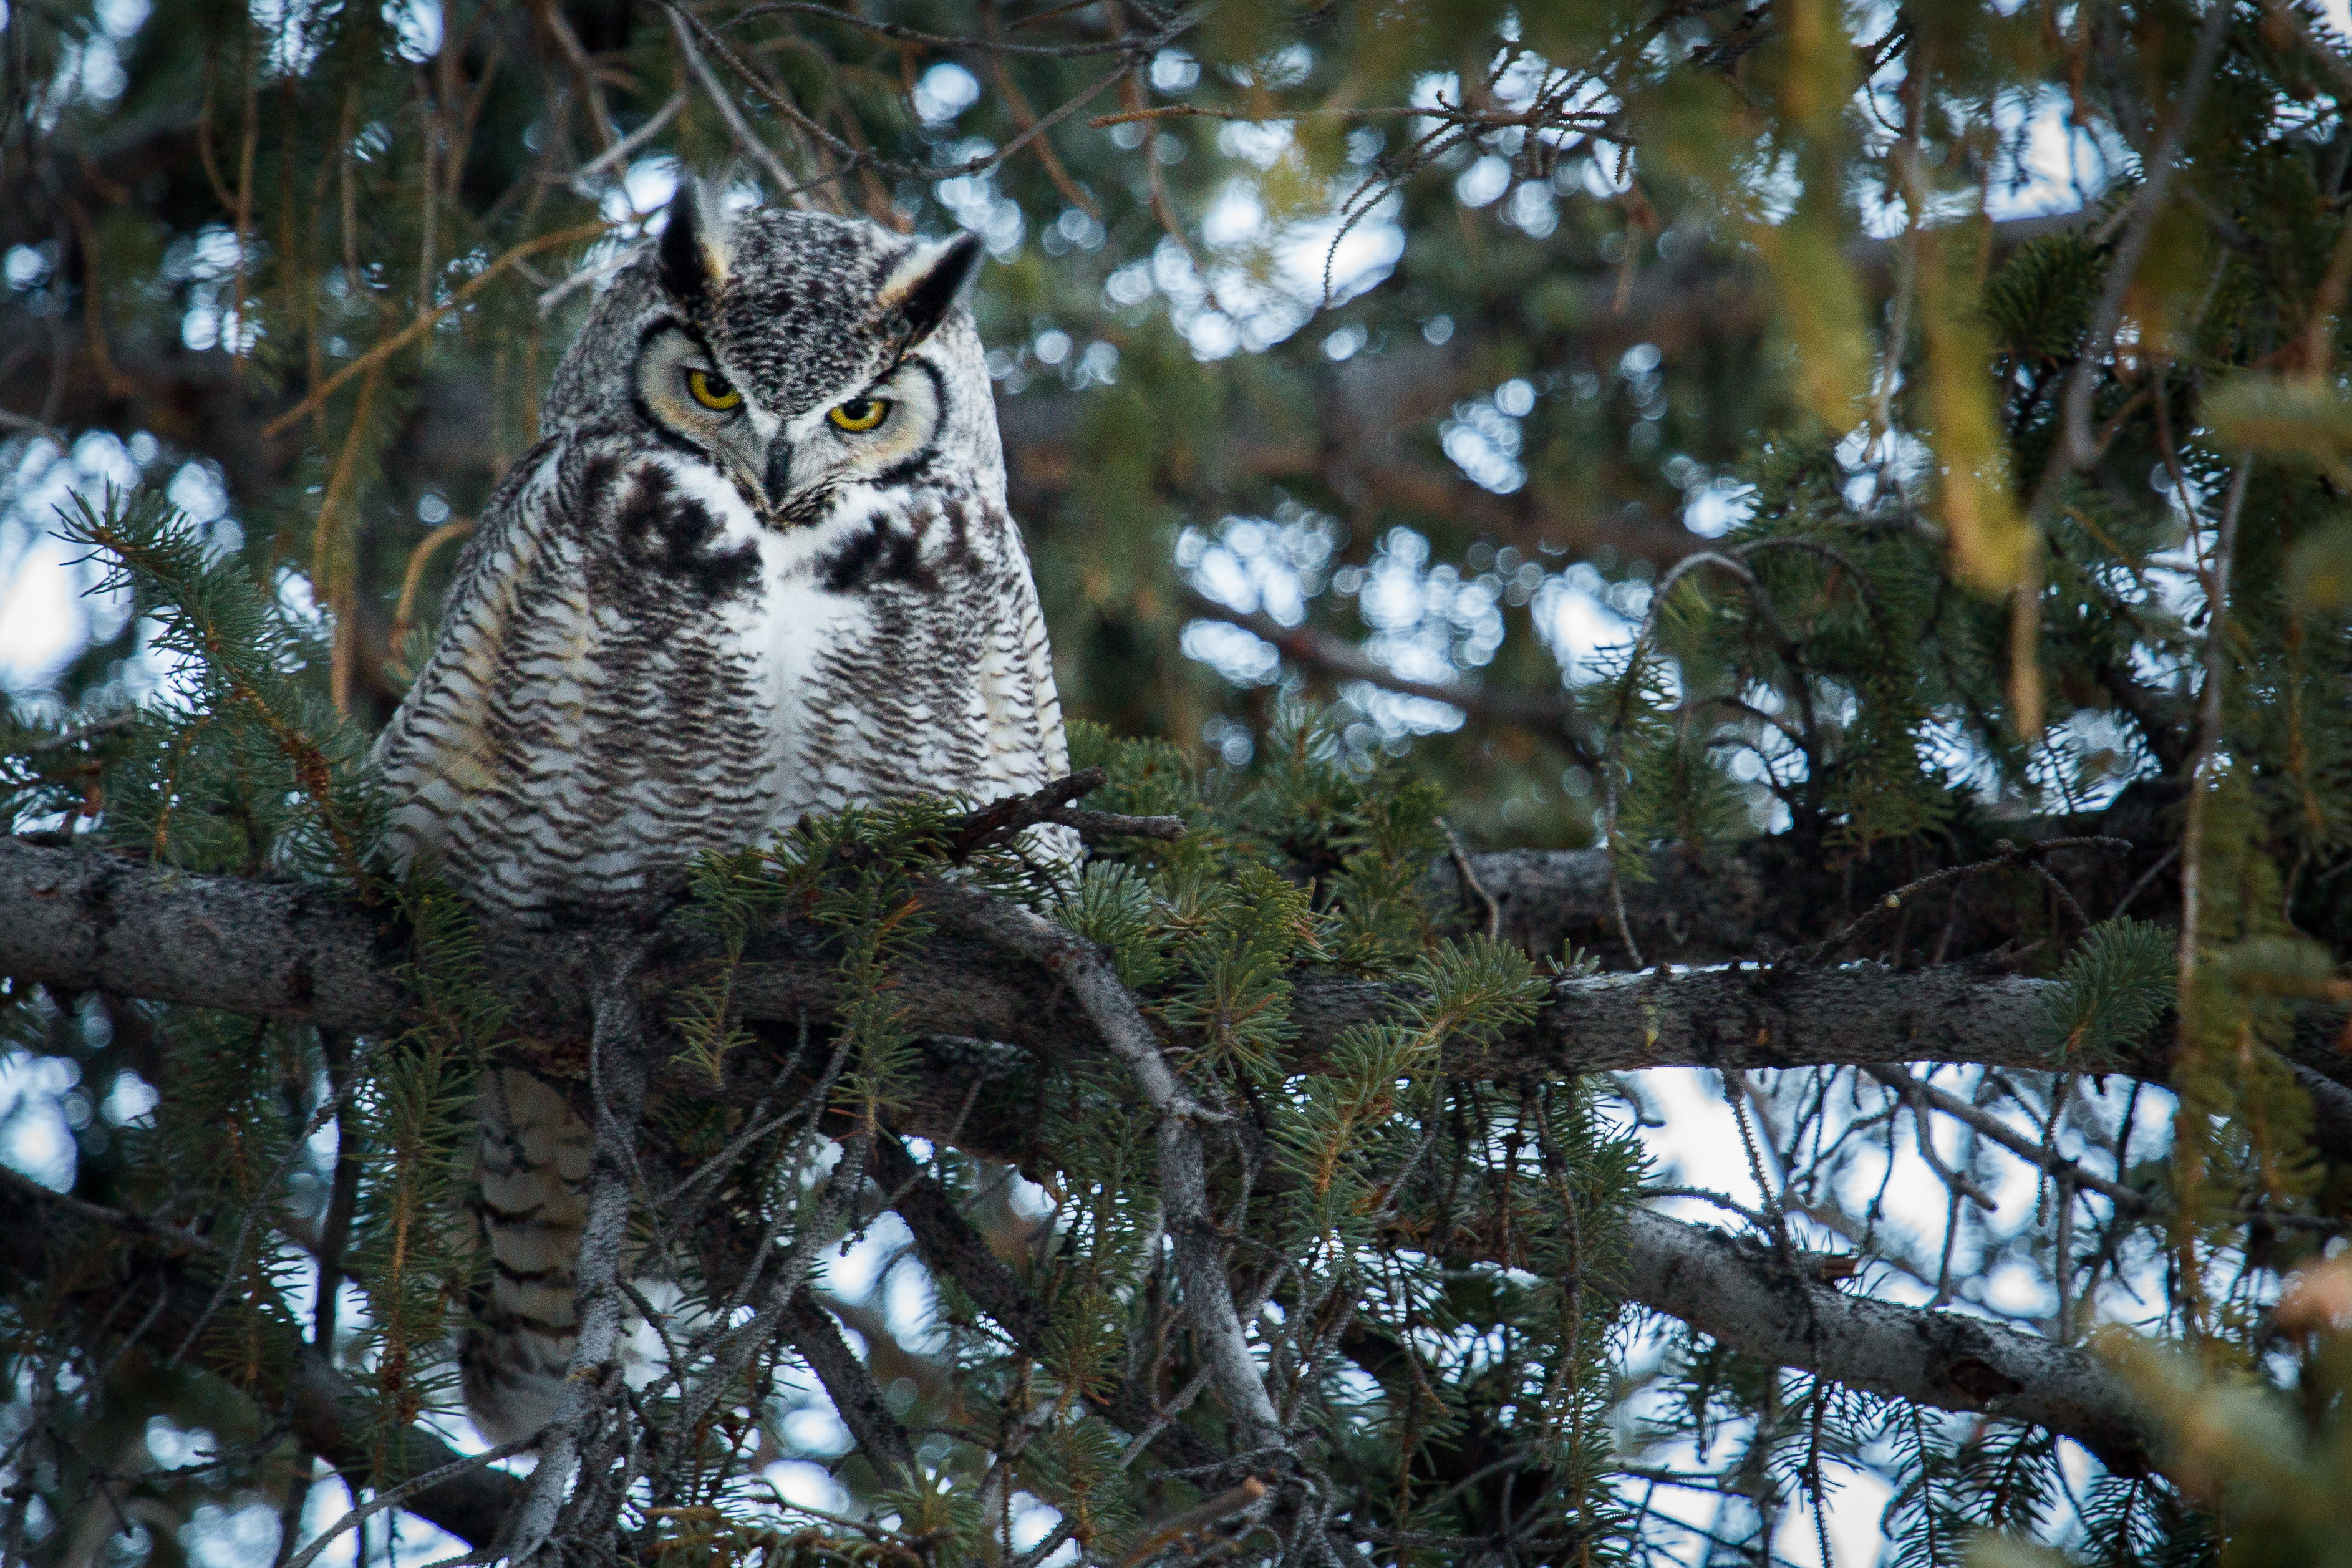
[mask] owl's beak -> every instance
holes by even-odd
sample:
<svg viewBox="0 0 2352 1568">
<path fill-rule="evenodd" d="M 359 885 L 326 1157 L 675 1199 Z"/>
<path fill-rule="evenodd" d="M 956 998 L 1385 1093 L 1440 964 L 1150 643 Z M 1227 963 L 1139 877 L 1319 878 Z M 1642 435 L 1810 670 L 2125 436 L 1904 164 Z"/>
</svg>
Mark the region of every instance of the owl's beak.
<svg viewBox="0 0 2352 1568">
<path fill-rule="evenodd" d="M 788 498 L 791 487 L 791 466 L 792 453 L 789 442 L 780 434 L 769 446 L 765 472 L 762 483 L 769 502 L 772 507 L 781 508 Z"/>
</svg>

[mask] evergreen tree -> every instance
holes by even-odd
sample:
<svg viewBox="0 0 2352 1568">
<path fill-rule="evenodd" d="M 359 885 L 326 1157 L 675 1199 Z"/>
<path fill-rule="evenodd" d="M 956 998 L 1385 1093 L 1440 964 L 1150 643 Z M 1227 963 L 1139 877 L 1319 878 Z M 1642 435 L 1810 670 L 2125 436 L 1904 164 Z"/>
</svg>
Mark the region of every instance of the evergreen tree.
<svg viewBox="0 0 2352 1568">
<path fill-rule="evenodd" d="M 2317 11 L 2284 3 L 1425 5 L 473 3 L 13 3 L 0 148 L 0 647 L 91 607 L 0 715 L 0 1012 L 17 1150 L 55 1121 L 54 1158 L 0 1176 L 0 1565 L 393 1559 L 782 1563 L 1853 1562 L 1830 1531 L 1875 1512 L 1895 1562 L 2326 1562 L 2347 1552 L 2342 1451 L 2352 1273 L 2328 1248 L 2352 1217 L 2352 390 L 2337 366 L 2352 287 L 2352 47 Z M 516 934 L 382 863 L 365 748 L 429 647 L 456 542 L 535 430 L 545 379 L 601 280 L 644 239 L 683 167 L 730 191 L 989 241 L 978 310 L 1082 771 L 1014 808 L 939 800 L 843 815 L 704 863 L 638 967 L 616 975 L 597 933 Z M 580 1283 L 614 1332 L 583 1346 L 566 1415 L 532 1447 L 483 1451 L 456 1413 L 452 1342 L 480 1282 L 465 1208 L 476 1084 L 502 1061 L 575 1087 L 604 1147 Z M 1090 842 L 1075 881 L 1025 858 L 1017 829 L 1052 819 Z"/>
</svg>

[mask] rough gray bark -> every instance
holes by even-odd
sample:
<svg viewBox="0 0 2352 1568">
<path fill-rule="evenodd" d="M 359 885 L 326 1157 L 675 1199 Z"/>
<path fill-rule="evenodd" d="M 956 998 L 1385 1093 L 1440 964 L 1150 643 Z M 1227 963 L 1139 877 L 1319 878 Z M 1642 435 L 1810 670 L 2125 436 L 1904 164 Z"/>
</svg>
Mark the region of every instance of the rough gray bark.
<svg viewBox="0 0 2352 1568">
<path fill-rule="evenodd" d="M 2176 792 L 2168 781 L 2134 785 L 2104 813 L 2081 817 L 1960 824 L 1948 842 L 1882 845 L 1867 856 L 1834 854 L 1788 837 L 1757 838 L 1732 849 L 1655 851 L 1621 884 L 1628 923 L 1645 962 L 1684 965 L 1776 958 L 1817 945 L 1910 881 L 1948 867 L 1996 859 L 2007 846 L 2087 835 L 2129 840 L 2129 853 L 2084 847 L 2052 851 L 2042 861 L 2095 920 L 2128 909 L 2144 919 L 2160 919 L 2178 907 L 2177 879 L 2158 864 L 2177 838 L 2167 820 Z M 1473 875 L 1496 902 L 1499 938 L 1533 953 L 1552 953 L 1569 941 L 1615 968 L 1626 963 L 1623 940 L 1610 893 L 1610 856 L 1602 849 L 1555 851 L 1516 849 L 1467 855 Z M 1883 957 L 1905 965 L 2031 943 L 2056 933 L 2062 922 L 2034 869 L 2020 864 L 1922 891 L 1903 910 L 1865 927 L 1840 957 Z M 1454 913 L 1459 930 L 1484 929 L 1485 902 L 1465 887 L 1450 856 L 1432 862 L 1420 890 L 1428 908 Z"/>
<path fill-rule="evenodd" d="M 1977 963 L 1896 969 L 1868 962 L 1834 966 L 1787 963 L 1612 973 L 1562 983 L 1535 1023 L 1503 1037 L 1465 1069 L 1497 1078 L 1678 1066 L 1748 1068 L 1937 1059 L 2034 1069 L 2111 1069 L 2164 1082 L 2170 1065 L 2160 1047 L 2102 1064 L 2066 1059 L 2038 1021 L 2049 984 Z M 0 972 L 72 992 L 90 990 L 367 1031 L 400 1021 L 407 1002 L 395 976 L 406 957 L 394 915 L 293 886 L 159 870 L 120 857 L 0 839 Z M 1010 963 L 985 942 L 951 933 L 933 939 L 901 980 L 913 1016 L 935 1035 L 1008 1042 L 1050 1060 L 1073 1048 L 1104 1048 L 1095 1026 L 1045 964 Z M 584 1060 L 566 1059 L 560 1041 L 587 1039 L 600 971 L 594 945 L 580 935 L 488 931 L 480 974 L 509 1005 L 517 1031 L 541 1040 L 540 1066 L 559 1076 L 584 1077 Z M 1558 948 L 1540 938 L 1606 907 L 1606 875 L 1598 852 L 1517 852 L 1470 858 L 1504 911 L 1504 932 L 1539 952 Z M 745 1018 L 780 1022 L 828 1015 L 835 961 L 810 931 L 787 929 L 768 936 L 738 975 L 736 994 Z M 1703 919 L 1746 926 L 1766 869 L 1748 860 L 1673 863 L 1666 863 L 1649 909 L 1663 922 L 1681 899 L 1685 936 Z M 1398 997 L 1389 985 L 1311 972 L 1298 978 L 1294 1010 L 1302 1060 L 1310 1062 L 1350 1024 L 1382 1016 Z M 2333 1158 L 2352 1158 L 2352 1066 L 2316 1016 L 2290 1049 L 2318 1107 L 2318 1147 Z M 678 933 L 653 943 L 641 982 L 649 997 L 694 976 L 710 955 Z M 968 1064 L 945 1060 L 934 1084 L 961 1083 Z M 954 1105 L 942 1103 L 931 1131 L 952 1124 Z M 1692 896 L 1703 885 L 1724 889 L 1713 900 Z M 1430 877 L 1459 879 L 1443 860 Z"/>
<path fill-rule="evenodd" d="M 908 1434 L 892 1412 L 866 1364 L 856 1358 L 829 1311 L 806 1289 L 794 1292 L 786 1306 L 783 1320 L 785 1335 L 815 1373 L 860 1450 L 866 1455 L 887 1485 L 913 1485 L 921 1476 Z"/>
<path fill-rule="evenodd" d="M 2085 1351 L 1955 1313 L 1905 1307 L 1847 1294 L 1801 1271 L 1763 1246 L 1646 1211 L 1631 1215 L 1625 1282 L 1628 1296 L 1763 1361 L 1813 1372 L 1895 1399 L 2031 1423 L 2079 1441 L 2114 1471 L 2144 1474 L 2155 1465 L 2147 1415 L 2104 1363 Z"/>
<path fill-rule="evenodd" d="M 406 958 L 389 909 L 368 909 L 292 887 L 153 869 L 117 857 L 0 840 L 0 972 L 71 991 L 91 990 L 354 1029 L 379 1029 L 402 1018 L 406 1004 L 395 973 Z M 1966 965 L 1900 972 L 1871 963 L 1813 968 L 1790 964 L 1604 974 L 1562 983 L 1536 1024 L 1505 1036 L 1466 1069 L 1498 1078 L 1683 1065 L 1763 1068 L 1835 1062 L 1937 1059 L 2035 1068 L 2067 1067 L 2035 1025 L 2047 983 Z M 933 940 L 901 980 L 912 1014 L 927 1031 L 1008 1042 L 1053 1057 L 1083 1041 L 1103 1049 L 1096 1030 L 1045 963 L 1010 962 L 985 942 L 951 934 Z M 592 943 L 562 934 L 488 931 L 480 974 L 509 1005 L 520 1033 L 588 1037 L 598 966 Z M 755 949 L 736 980 L 743 1016 L 779 1022 L 827 1012 L 835 962 L 811 932 L 786 929 Z M 1313 973 L 1300 976 L 1294 1012 L 1302 1058 L 1312 1060 L 1350 1024 L 1382 1015 L 1400 994 L 1391 985 Z M 654 946 L 642 983 L 654 994 L 687 978 L 707 956 L 681 938 Z"/>
</svg>

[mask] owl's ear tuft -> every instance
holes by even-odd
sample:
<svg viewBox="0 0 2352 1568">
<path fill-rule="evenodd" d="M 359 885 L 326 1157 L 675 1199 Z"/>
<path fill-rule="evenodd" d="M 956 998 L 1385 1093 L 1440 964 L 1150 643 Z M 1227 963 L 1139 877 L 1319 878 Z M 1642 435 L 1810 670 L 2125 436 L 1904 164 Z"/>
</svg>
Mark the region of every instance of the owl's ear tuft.
<svg viewBox="0 0 2352 1568">
<path fill-rule="evenodd" d="M 977 273 L 983 248 L 979 236 L 967 231 L 940 243 L 919 247 L 895 268 L 880 290 L 878 301 L 885 318 L 906 347 L 919 342 L 934 332 L 962 297 Z"/>
<path fill-rule="evenodd" d="M 690 177 L 682 182 L 667 210 L 667 218 L 657 245 L 660 279 L 667 291 L 691 313 L 705 305 L 727 279 L 728 264 L 721 224 L 716 218 L 700 180 Z"/>
</svg>

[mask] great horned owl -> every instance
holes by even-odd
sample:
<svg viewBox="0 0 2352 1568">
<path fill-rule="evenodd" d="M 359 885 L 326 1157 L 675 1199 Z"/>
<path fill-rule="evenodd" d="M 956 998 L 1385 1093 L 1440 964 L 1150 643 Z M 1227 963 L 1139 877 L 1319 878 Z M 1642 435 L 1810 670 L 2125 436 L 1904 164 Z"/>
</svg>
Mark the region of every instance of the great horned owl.
<svg viewBox="0 0 2352 1568">
<path fill-rule="evenodd" d="M 424 859 L 493 916 L 534 924 L 643 912 L 676 888 L 697 854 L 761 841 L 805 814 L 919 793 L 991 798 L 1034 790 L 1067 773 L 1066 748 L 1045 627 L 1022 542 L 1006 506 L 1001 443 L 977 330 L 960 299 L 982 253 L 974 236 L 921 244 L 860 222 L 781 209 L 722 216 L 689 184 L 652 250 L 617 274 L 553 377 L 541 439 L 500 485 L 457 569 L 436 647 L 376 747 L 391 807 L 386 848 L 396 866 Z M 577 1331 L 571 1278 L 583 1213 L 590 1131 L 550 1086 L 505 1070 L 481 1093 L 480 1215 L 495 1277 L 461 1354 L 470 1414 L 493 1442 L 530 1435 L 551 1415 Z"/>
</svg>

